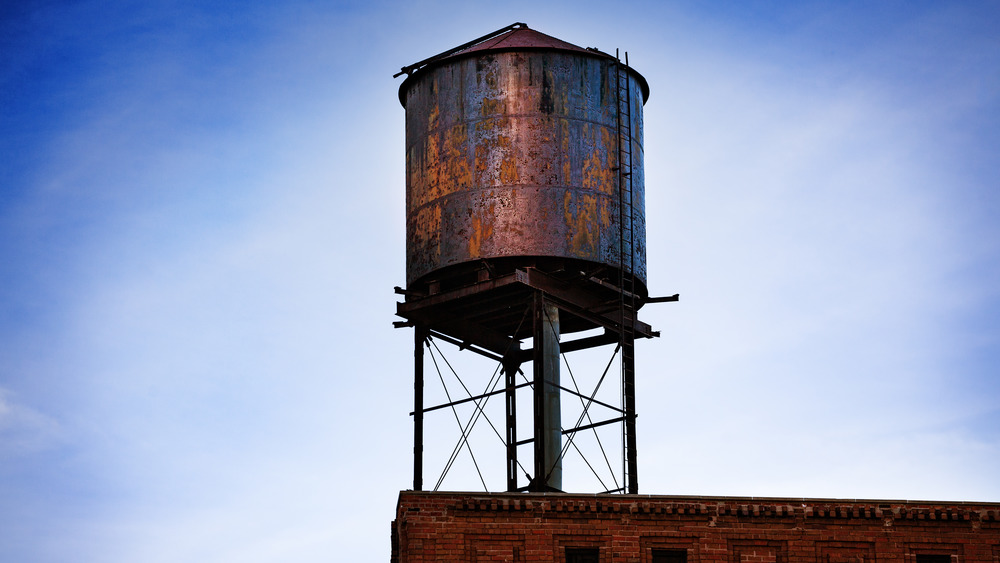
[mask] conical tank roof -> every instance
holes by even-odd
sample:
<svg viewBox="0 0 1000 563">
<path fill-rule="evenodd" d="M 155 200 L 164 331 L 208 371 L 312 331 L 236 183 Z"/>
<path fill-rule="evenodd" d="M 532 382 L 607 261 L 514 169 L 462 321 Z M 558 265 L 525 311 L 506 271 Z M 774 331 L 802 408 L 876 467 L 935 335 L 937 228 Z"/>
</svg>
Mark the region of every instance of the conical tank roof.
<svg viewBox="0 0 1000 563">
<path fill-rule="evenodd" d="M 489 51 L 533 49 L 545 49 L 584 52 L 590 54 L 596 53 L 605 54 L 593 49 L 589 50 L 569 43 L 532 29 L 525 27 L 514 29 L 457 52 L 445 58 L 457 57 L 474 52 Z"/>
<path fill-rule="evenodd" d="M 529 28 L 525 23 L 515 23 L 509 30 L 497 35 L 487 36 L 488 38 L 456 50 L 449 50 L 402 69 L 409 76 L 399 87 L 399 100 L 405 108 L 405 94 L 410 82 L 420 76 L 429 68 L 463 57 L 480 55 L 490 52 L 513 51 L 566 51 L 594 57 L 615 59 L 614 56 L 594 48 L 584 48 Z M 643 95 L 643 102 L 648 101 L 649 91 L 648 84 L 642 75 L 630 68 L 630 72 L 638 79 Z"/>
</svg>

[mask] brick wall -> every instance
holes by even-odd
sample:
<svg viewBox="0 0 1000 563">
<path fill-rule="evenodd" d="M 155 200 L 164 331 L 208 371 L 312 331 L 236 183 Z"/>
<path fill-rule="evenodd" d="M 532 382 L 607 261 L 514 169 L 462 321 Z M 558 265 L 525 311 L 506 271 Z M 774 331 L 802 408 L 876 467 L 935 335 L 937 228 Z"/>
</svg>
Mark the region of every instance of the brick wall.
<svg viewBox="0 0 1000 563">
<path fill-rule="evenodd" d="M 441 561 L 565 562 L 565 548 L 588 547 L 599 549 L 601 563 L 652 563 L 654 550 L 683 551 L 688 563 L 917 563 L 918 556 L 931 555 L 948 556 L 951 563 L 1000 563 L 1000 504 L 830 500 L 550 494 L 490 494 L 400 492 L 392 533 L 392 560 L 398 563 Z"/>
</svg>

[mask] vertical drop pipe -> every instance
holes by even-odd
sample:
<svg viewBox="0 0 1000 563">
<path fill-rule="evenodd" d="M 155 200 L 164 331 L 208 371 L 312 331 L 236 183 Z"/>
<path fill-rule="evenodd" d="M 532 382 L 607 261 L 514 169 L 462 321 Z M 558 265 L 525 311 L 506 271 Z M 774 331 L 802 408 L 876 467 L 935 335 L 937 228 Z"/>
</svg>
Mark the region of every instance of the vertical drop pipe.
<svg viewBox="0 0 1000 563">
<path fill-rule="evenodd" d="M 547 487 L 562 491 L 562 474 L 561 443 L 562 431 L 561 427 L 560 380 L 559 310 L 556 306 L 546 303 L 543 323 L 544 329 L 542 344 L 544 360 L 545 388 L 544 392 L 545 412 L 544 431 L 546 435 L 545 465 L 548 469 Z"/>
<path fill-rule="evenodd" d="M 562 490 L 562 467 L 561 458 L 562 440 L 560 394 L 560 382 L 559 311 L 558 307 L 545 301 L 539 292 L 535 299 L 535 352 L 534 356 L 535 406 L 535 470 L 536 476 L 533 489 L 537 491 Z"/>
</svg>

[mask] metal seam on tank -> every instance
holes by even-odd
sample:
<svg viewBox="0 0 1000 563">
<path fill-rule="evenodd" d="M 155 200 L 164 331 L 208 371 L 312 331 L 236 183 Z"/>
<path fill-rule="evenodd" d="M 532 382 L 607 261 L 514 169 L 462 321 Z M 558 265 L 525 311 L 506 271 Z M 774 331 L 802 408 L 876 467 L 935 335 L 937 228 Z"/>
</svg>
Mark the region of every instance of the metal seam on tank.
<svg viewBox="0 0 1000 563">
<path fill-rule="evenodd" d="M 558 120 L 576 123 L 584 123 L 603 127 L 604 128 L 615 128 L 614 121 L 609 122 L 563 116 L 555 117 L 547 117 L 541 118 L 536 114 L 497 114 L 499 115 L 470 120 L 458 121 L 449 126 L 438 127 L 416 137 L 417 140 L 429 138 L 440 132 L 450 130 L 461 125 L 473 125 L 485 122 L 495 121 L 499 119 L 506 120 L 523 119 L 527 118 L 537 121 L 543 121 Z M 637 138 L 633 136 L 633 142 L 642 148 L 642 142 Z M 407 152 L 419 143 L 415 142 L 406 147 Z"/>
<path fill-rule="evenodd" d="M 473 194 L 498 190 L 508 190 L 512 191 L 537 189 L 542 190 L 568 190 L 585 195 L 593 195 L 610 199 L 617 201 L 615 194 L 610 194 L 602 190 L 571 185 L 514 184 L 516 185 L 499 185 L 455 191 L 437 197 L 417 206 L 408 208 L 409 213 L 417 213 L 444 200 L 461 198 L 463 194 Z M 642 211 L 639 206 L 631 205 L 632 210 Z M 640 219 L 643 214 L 639 213 Z"/>
<path fill-rule="evenodd" d="M 447 127 L 441 126 L 427 132 L 417 137 L 417 139 L 424 139 L 439 131 L 447 130 L 461 124 L 474 124 L 499 119 L 530 118 L 542 121 L 549 119 L 559 119 L 573 122 L 588 123 L 595 125 L 599 125 L 611 128 L 615 127 L 613 120 L 610 122 L 598 121 L 590 119 L 584 119 L 564 116 L 554 117 L 539 118 L 538 114 L 497 114 L 496 116 L 484 117 L 473 120 L 463 120 Z M 416 142 L 406 146 L 407 151 L 417 144 Z"/>
<path fill-rule="evenodd" d="M 429 208 L 442 208 L 455 209 L 447 205 L 450 200 L 459 200 L 466 199 L 466 194 L 481 194 L 498 190 L 504 190 L 512 192 L 523 190 L 536 190 L 559 191 L 593 197 L 610 201 L 613 205 L 618 203 L 614 195 L 601 190 L 570 185 L 558 185 L 554 186 L 518 184 L 520 185 L 501 185 L 456 191 L 438 197 L 418 206 L 410 207 L 406 218 L 409 224 L 411 216 L 418 215 Z M 641 207 L 632 205 L 632 220 L 645 223 Z M 608 228 L 617 223 L 617 219 L 606 223 L 602 220 L 602 225 Z"/>
<path fill-rule="evenodd" d="M 500 118 L 508 119 L 515 118 L 531 118 L 540 120 L 551 119 L 560 119 L 573 122 L 588 123 L 610 127 L 614 127 L 614 120 L 602 121 L 572 117 L 561 115 L 557 117 L 550 117 L 540 118 L 538 113 L 524 113 L 520 114 L 497 114 L 493 116 L 457 121 L 448 126 L 438 126 L 416 137 L 416 139 L 425 139 L 437 132 L 450 129 L 461 124 L 475 124 Z M 642 140 L 636 136 L 632 136 L 633 143 L 638 145 L 642 149 Z M 405 146 L 407 152 L 412 148 L 419 143 L 415 142 Z"/>
<path fill-rule="evenodd" d="M 569 189 L 575 192 L 587 194 L 590 193 L 614 199 L 615 195 L 595 189 L 563 184 L 557 185 L 523 184 L 512 184 L 508 185 L 499 185 L 477 188 L 472 188 L 454 192 L 438 197 L 418 206 L 411 207 L 409 211 L 416 212 L 445 199 L 457 198 L 464 194 L 476 193 L 504 189 L 516 190 L 525 189 L 556 190 L 564 190 Z"/>
</svg>

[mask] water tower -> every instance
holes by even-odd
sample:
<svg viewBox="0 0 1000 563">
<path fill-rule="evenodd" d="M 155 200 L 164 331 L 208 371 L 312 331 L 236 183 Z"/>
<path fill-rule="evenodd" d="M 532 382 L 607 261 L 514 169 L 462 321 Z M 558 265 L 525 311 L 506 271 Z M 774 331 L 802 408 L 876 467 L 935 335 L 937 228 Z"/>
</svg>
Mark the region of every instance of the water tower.
<svg viewBox="0 0 1000 563">
<path fill-rule="evenodd" d="M 649 95 L 646 80 L 616 55 L 574 46 L 517 23 L 404 68 L 398 97 L 406 112 L 406 287 L 395 290 L 406 298 L 397 305 L 398 327 L 414 327 L 414 490 L 423 490 L 424 417 L 440 409 L 501 396 L 505 402 L 506 490 L 542 492 L 562 489 L 562 459 L 574 433 L 611 424 L 621 425 L 622 477 L 618 488 L 602 492 L 637 493 L 634 340 L 659 336 L 636 316 L 643 304 L 678 298 L 649 298 L 646 280 L 642 107 Z M 593 403 L 594 397 L 561 384 L 559 355 L 602 346 L 610 348 L 620 367 L 620 405 L 607 405 L 616 416 L 563 428 L 560 411 L 562 397 L 570 393 Z M 438 405 L 424 405 L 424 348 L 431 337 L 498 362 L 503 384 Z M 518 404 L 530 399 L 531 435 L 518 436 Z"/>
</svg>

